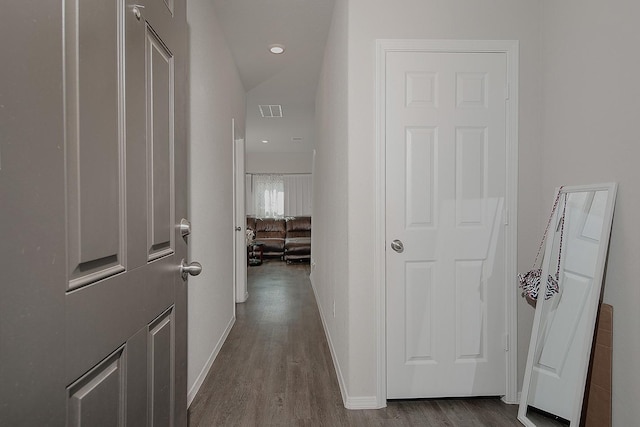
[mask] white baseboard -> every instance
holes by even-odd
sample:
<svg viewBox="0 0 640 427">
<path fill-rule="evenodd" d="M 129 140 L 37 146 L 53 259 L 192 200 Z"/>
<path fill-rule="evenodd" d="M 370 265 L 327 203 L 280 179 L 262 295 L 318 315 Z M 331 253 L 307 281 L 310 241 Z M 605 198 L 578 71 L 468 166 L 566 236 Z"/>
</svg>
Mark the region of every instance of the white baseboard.
<svg viewBox="0 0 640 427">
<path fill-rule="evenodd" d="M 323 326 L 332 358 L 345 408 L 353 410 L 372 409 L 380 409 L 376 396 L 349 396 L 344 378 L 340 367 L 335 349 L 326 321 L 324 313 L 321 306 L 318 302 L 319 300 L 313 280 L 313 276 L 311 274 L 310 279 L 312 288 Z"/>
<path fill-rule="evenodd" d="M 511 401 L 507 399 L 507 396 L 503 396 L 501 397 L 501 401 L 506 404 L 513 405 L 519 405 L 521 398 L 521 392 L 518 392 L 517 395 L 516 401 Z"/>
<path fill-rule="evenodd" d="M 230 321 L 221 337 L 218 341 L 207 361 L 203 368 L 197 377 L 187 396 L 187 407 L 189 407 L 193 401 L 197 393 L 202 385 L 214 362 L 235 323 L 236 318 L 233 316 Z"/>
<path fill-rule="evenodd" d="M 515 401 L 511 401 L 506 399 L 507 396 L 503 396 L 502 399 L 502 401 L 506 404 L 519 405 L 521 398 L 522 392 L 518 392 L 517 395 L 516 399 Z"/>
<path fill-rule="evenodd" d="M 336 370 L 337 377 L 342 397 L 345 408 L 348 398 L 348 393 L 346 389 L 346 383 L 343 376 L 338 360 L 332 340 L 326 321 L 324 313 L 322 307 L 319 303 L 319 298 L 313 281 L 313 277 L 310 276 L 311 285 L 314 293 L 314 297 L 319 311 L 323 327 L 330 351 L 335 370 Z"/>
<path fill-rule="evenodd" d="M 359 397 L 348 397 L 345 403 L 345 407 L 348 409 L 353 410 L 376 409 L 380 409 L 376 396 L 361 396 Z"/>
<path fill-rule="evenodd" d="M 245 292 L 241 299 L 238 299 L 237 298 L 236 303 L 242 303 L 246 302 L 249 296 L 249 293 L 247 292 Z"/>
</svg>

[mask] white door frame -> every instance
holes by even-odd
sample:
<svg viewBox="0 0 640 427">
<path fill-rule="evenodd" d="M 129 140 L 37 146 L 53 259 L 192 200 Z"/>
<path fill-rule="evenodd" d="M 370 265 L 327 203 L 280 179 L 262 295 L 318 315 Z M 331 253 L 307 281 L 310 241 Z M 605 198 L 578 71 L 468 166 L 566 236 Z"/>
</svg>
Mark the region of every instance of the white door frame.
<svg viewBox="0 0 640 427">
<path fill-rule="evenodd" d="M 507 162 L 506 169 L 507 190 L 505 239 L 506 243 L 506 293 L 505 298 L 507 302 L 505 323 L 507 336 L 505 341 L 506 361 L 506 393 L 503 399 L 506 403 L 517 403 L 517 288 L 516 284 L 517 264 L 517 205 L 518 175 L 518 67 L 519 42 L 511 40 L 420 40 L 387 39 L 376 41 L 376 212 L 374 264 L 375 268 L 377 377 L 376 394 L 378 408 L 386 407 L 386 267 L 385 248 L 386 201 L 385 187 L 386 171 L 385 142 L 386 128 L 385 99 L 386 75 L 386 53 L 394 52 L 506 53 L 507 58 L 507 71 L 508 91 L 506 124 L 507 128 L 506 137 Z"/>
</svg>

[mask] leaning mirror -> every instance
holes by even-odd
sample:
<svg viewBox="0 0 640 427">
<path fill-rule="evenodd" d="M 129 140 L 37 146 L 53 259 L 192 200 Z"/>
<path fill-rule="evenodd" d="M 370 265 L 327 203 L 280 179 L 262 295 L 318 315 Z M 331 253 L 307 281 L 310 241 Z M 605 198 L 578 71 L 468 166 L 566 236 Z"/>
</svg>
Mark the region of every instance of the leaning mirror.
<svg viewBox="0 0 640 427">
<path fill-rule="evenodd" d="M 607 253 L 617 186 L 614 182 L 596 185 L 564 187 L 560 189 L 559 203 L 552 218 L 542 266 L 542 278 L 557 277 L 557 291 L 545 293 L 541 288 L 537 302 L 518 417 L 525 426 L 579 426 L 585 387 Z M 548 286 L 548 280 L 541 280 L 541 287 Z"/>
</svg>

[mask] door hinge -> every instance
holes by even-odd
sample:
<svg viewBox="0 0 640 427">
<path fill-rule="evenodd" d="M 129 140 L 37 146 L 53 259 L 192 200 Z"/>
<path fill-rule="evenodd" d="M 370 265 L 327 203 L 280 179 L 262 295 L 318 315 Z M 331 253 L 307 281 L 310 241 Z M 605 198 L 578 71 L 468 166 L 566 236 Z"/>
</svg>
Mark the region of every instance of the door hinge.
<svg viewBox="0 0 640 427">
<path fill-rule="evenodd" d="M 507 334 L 506 333 L 503 337 L 503 343 L 504 351 L 509 351 L 510 347 L 509 339 L 509 335 Z"/>
</svg>

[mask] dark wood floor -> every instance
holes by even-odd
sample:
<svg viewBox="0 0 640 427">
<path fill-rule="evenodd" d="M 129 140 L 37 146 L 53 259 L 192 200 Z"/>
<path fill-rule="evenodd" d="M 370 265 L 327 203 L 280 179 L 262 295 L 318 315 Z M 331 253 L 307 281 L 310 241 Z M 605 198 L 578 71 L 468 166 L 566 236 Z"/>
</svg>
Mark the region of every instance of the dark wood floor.
<svg viewBox="0 0 640 427">
<path fill-rule="evenodd" d="M 249 300 L 237 306 L 237 321 L 204 383 L 189 410 L 189 427 L 234 426 L 446 426 L 454 427 L 479 426 L 496 427 L 521 425 L 516 419 L 517 407 L 493 398 L 471 399 L 435 399 L 404 401 L 390 401 L 387 408 L 379 410 L 348 410 L 344 408 L 331 357 L 308 276 L 310 267 L 304 264 L 290 265 L 277 261 L 267 261 L 261 266 L 249 268 L 248 282 Z"/>
</svg>

